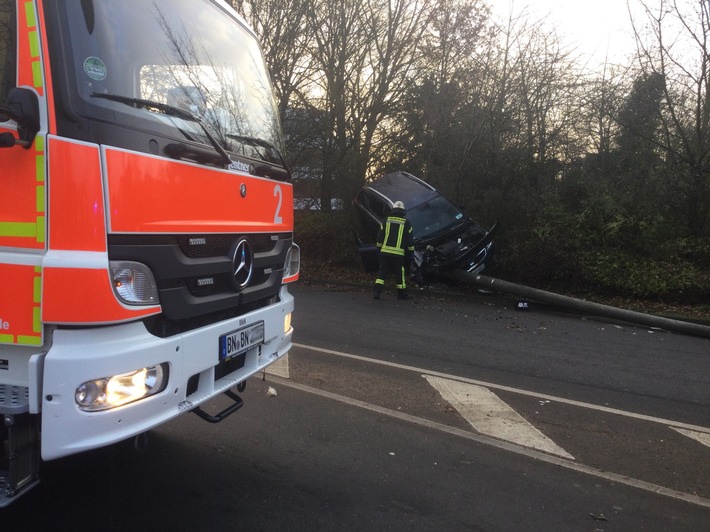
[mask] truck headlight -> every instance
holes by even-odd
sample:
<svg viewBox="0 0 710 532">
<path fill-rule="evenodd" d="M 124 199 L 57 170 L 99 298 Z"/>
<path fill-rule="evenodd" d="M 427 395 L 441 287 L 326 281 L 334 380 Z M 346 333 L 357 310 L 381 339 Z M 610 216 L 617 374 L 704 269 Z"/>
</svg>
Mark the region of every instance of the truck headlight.
<svg viewBox="0 0 710 532">
<path fill-rule="evenodd" d="M 110 261 L 110 267 L 113 289 L 119 299 L 123 302 L 130 305 L 154 305 L 158 304 L 158 292 L 156 283 L 154 277 L 149 267 L 141 263 L 128 261 Z"/>
<path fill-rule="evenodd" d="M 102 378 L 82 383 L 75 391 L 75 401 L 80 409 L 86 411 L 102 411 L 133 402 L 155 394 L 161 391 L 166 387 L 168 380 L 168 367 L 166 363 L 140 369 L 135 371 Z"/>
<path fill-rule="evenodd" d="M 291 248 L 288 250 L 284 266 L 284 270 L 283 281 L 287 283 L 295 281 L 298 279 L 300 270 L 300 249 L 298 245 L 292 242 Z"/>
</svg>

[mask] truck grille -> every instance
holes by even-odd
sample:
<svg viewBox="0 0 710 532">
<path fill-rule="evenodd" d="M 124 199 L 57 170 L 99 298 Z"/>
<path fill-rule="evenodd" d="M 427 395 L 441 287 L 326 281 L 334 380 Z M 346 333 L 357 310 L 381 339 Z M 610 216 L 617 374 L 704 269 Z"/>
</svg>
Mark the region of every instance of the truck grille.
<svg viewBox="0 0 710 532">
<path fill-rule="evenodd" d="M 240 236 L 230 235 L 206 235 L 200 236 L 196 235 L 190 236 L 178 236 L 176 240 L 181 250 L 186 257 L 195 258 L 201 258 L 221 256 L 227 256 L 234 242 Z M 255 253 L 266 253 L 273 250 L 276 242 L 270 234 L 257 234 L 249 236 L 249 240 Z M 273 236 L 278 238 L 278 234 Z"/>
<path fill-rule="evenodd" d="M 272 303 L 278 295 L 282 280 L 284 263 L 292 241 L 290 233 L 267 234 L 159 235 L 109 235 L 109 259 L 141 262 L 150 267 L 155 277 L 163 313 L 157 320 L 161 324 L 155 327 L 160 336 L 164 336 L 244 313 Z M 247 285 L 240 289 L 235 282 L 233 257 L 235 245 L 245 239 L 253 256 L 251 277 Z"/>
</svg>

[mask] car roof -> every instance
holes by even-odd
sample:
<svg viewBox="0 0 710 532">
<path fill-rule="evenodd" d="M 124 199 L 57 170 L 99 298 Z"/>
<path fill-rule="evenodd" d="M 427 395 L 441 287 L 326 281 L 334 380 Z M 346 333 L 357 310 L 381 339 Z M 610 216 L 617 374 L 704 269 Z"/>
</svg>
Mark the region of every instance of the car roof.
<svg viewBox="0 0 710 532">
<path fill-rule="evenodd" d="M 440 195 L 440 193 L 430 185 L 409 173 L 398 171 L 381 177 L 367 184 L 366 187 L 375 191 L 390 200 L 391 205 L 396 201 L 402 201 L 407 209 L 414 207 L 431 199 Z"/>
</svg>

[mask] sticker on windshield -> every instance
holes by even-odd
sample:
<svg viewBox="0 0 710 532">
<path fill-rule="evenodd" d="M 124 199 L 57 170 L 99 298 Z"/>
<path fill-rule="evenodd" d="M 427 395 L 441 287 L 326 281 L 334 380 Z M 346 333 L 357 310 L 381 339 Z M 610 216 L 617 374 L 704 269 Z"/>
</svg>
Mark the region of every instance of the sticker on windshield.
<svg viewBox="0 0 710 532">
<path fill-rule="evenodd" d="M 456 216 L 456 218 L 457 220 L 463 217 L 463 214 L 462 213 L 458 213 Z"/>
<path fill-rule="evenodd" d="M 107 75 L 107 70 L 106 66 L 102 60 L 96 57 L 91 56 L 87 58 L 84 62 L 83 67 L 86 74 L 92 79 L 97 81 L 101 81 L 105 79 Z"/>
</svg>

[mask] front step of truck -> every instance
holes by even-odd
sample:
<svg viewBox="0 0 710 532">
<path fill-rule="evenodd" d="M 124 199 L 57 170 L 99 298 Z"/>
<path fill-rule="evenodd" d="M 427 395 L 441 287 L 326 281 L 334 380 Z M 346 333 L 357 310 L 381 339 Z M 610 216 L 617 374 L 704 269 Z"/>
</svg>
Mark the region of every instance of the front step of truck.
<svg viewBox="0 0 710 532">
<path fill-rule="evenodd" d="M 0 463 L 0 508 L 8 505 L 40 482 L 38 472 L 39 466 L 39 426 L 38 417 L 29 413 L 28 389 L 25 387 L 0 384 L 0 434 L 2 438 L 3 452 Z"/>
</svg>

